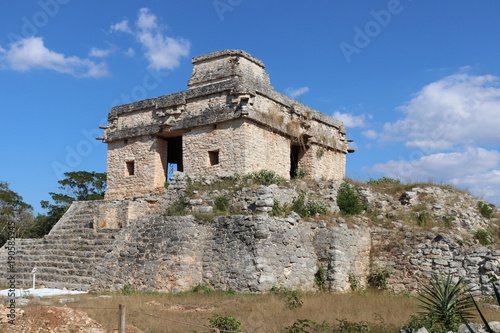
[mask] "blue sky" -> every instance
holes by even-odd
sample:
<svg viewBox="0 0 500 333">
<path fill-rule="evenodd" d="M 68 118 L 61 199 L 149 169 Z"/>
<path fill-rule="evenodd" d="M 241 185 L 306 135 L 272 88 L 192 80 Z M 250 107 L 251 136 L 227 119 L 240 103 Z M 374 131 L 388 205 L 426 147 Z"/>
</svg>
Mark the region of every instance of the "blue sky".
<svg viewBox="0 0 500 333">
<path fill-rule="evenodd" d="M 42 0 L 3 2 L 0 14 L 0 89 L 1 149 L 0 180 L 5 181 L 39 212 L 39 200 L 48 200 L 63 172 L 82 170 L 104 172 L 106 168 L 106 145 L 93 139 L 103 133 L 97 126 L 104 125 L 111 106 L 185 90 L 192 68 L 191 57 L 225 49 L 243 49 L 263 61 L 274 88 L 324 113 L 345 121 L 348 139 L 353 139 L 357 153 L 347 155 L 347 176 L 359 180 L 388 176 L 400 178 L 404 181 L 430 180 L 454 184 L 499 205 L 500 201 L 500 42 L 500 1 L 439 1 L 409 0 L 369 1 L 352 0 L 326 2 L 238 0 L 143 1 L 131 0 L 112 1 Z"/>
</svg>

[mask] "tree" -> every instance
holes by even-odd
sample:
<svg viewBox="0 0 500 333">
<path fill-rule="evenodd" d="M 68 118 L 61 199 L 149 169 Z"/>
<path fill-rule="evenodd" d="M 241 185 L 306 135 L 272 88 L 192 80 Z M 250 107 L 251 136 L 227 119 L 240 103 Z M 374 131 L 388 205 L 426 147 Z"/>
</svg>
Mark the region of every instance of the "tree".
<svg viewBox="0 0 500 333">
<path fill-rule="evenodd" d="M 47 214 L 38 214 L 36 218 L 36 228 L 35 233 L 40 237 L 49 233 L 52 228 L 66 212 L 73 201 L 100 200 L 104 199 L 106 187 L 106 173 L 101 173 L 81 171 L 69 172 L 64 173 L 65 179 L 59 181 L 61 193 L 49 193 L 54 203 L 47 201 L 41 201 L 42 208 L 47 210 Z"/>
<path fill-rule="evenodd" d="M 32 206 L 24 202 L 22 197 L 18 194 L 10 189 L 7 182 L 0 181 L 0 247 L 9 239 L 9 234 L 13 232 L 16 238 L 29 237 L 33 234 L 31 232 L 34 222 L 32 211 Z"/>
</svg>

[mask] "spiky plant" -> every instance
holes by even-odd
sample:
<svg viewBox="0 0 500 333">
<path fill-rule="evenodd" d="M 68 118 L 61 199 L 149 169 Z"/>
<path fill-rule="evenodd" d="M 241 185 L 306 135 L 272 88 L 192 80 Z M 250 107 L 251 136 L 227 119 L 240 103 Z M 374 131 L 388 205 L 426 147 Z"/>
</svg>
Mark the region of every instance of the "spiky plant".
<svg viewBox="0 0 500 333">
<path fill-rule="evenodd" d="M 445 276 L 441 275 L 434 275 L 429 282 L 429 285 L 424 286 L 422 292 L 419 296 L 419 307 L 426 311 L 422 313 L 433 318 L 447 329 L 456 330 L 458 326 L 461 317 L 467 319 L 474 318 L 471 311 L 473 307 L 473 303 L 467 294 L 467 290 L 465 282 L 463 278 L 459 278 L 455 283 L 451 274 Z"/>
<path fill-rule="evenodd" d="M 485 326 L 484 328 L 485 328 L 488 333 L 494 333 L 494 332 L 483 315 L 474 299 L 473 298 L 471 294 L 469 294 L 470 298 L 475 306 Z M 492 284 L 495 294 L 498 303 L 500 306 L 500 294 L 497 288 L 493 282 Z M 468 323 L 466 319 L 462 317 L 462 321 L 464 322 L 470 333 L 475 333 L 474 331 Z"/>
</svg>

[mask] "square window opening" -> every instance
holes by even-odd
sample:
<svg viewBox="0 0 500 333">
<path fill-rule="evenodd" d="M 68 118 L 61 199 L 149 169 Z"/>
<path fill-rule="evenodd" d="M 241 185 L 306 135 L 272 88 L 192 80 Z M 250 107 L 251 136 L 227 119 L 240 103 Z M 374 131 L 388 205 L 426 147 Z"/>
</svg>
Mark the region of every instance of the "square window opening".
<svg viewBox="0 0 500 333">
<path fill-rule="evenodd" d="M 209 158 L 209 166 L 219 165 L 219 150 L 216 151 L 210 151 L 208 152 Z"/>
<path fill-rule="evenodd" d="M 127 175 L 129 176 L 133 176 L 135 173 L 135 165 L 134 161 L 127 161 L 126 164 Z"/>
</svg>

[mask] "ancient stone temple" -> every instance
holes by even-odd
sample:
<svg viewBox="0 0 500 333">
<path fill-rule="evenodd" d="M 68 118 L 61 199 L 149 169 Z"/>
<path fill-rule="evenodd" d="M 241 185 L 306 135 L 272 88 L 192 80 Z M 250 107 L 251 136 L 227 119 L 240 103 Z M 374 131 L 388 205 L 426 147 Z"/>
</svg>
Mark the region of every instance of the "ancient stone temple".
<svg viewBox="0 0 500 333">
<path fill-rule="evenodd" d="M 343 179 L 345 172 L 346 153 L 350 152 L 342 122 L 325 115 L 277 92 L 272 87 L 263 62 L 241 50 L 225 50 L 194 58 L 192 75 L 188 83 L 189 89 L 175 93 L 115 107 L 110 111 L 102 140 L 108 144 L 108 158 L 107 162 L 108 180 L 107 199 L 117 199 L 163 189 L 167 176 L 167 168 L 171 163 L 177 170 L 192 174 L 212 174 L 216 172 L 235 172 L 243 174 L 264 169 L 271 170 L 288 179 L 300 168 L 307 169 L 310 177 L 327 180 Z"/>
</svg>

